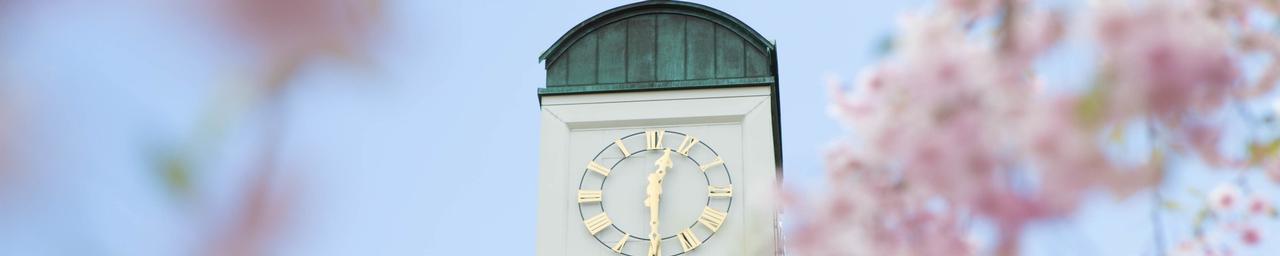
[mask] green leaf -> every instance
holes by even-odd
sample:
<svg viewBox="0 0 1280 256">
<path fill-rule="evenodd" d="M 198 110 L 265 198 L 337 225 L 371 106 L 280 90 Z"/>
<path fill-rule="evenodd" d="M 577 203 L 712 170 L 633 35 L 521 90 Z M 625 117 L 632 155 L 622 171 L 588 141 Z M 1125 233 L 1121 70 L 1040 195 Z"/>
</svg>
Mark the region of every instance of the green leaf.
<svg viewBox="0 0 1280 256">
<path fill-rule="evenodd" d="M 1119 126 L 1115 127 L 1113 127 L 1109 135 L 1109 140 L 1113 143 L 1119 143 L 1123 142 L 1126 136 L 1126 131 L 1125 127 Z"/>
<path fill-rule="evenodd" d="M 888 56 L 894 49 L 895 38 L 892 34 L 882 36 L 879 40 L 878 40 L 874 50 L 873 49 L 874 56 L 879 57 Z"/>
<path fill-rule="evenodd" d="M 1109 106 L 1110 88 L 1111 79 L 1108 71 L 1103 71 L 1105 73 L 1094 79 L 1094 84 L 1078 103 L 1075 110 L 1076 118 L 1085 128 L 1094 129 L 1100 127 L 1105 119 L 1107 110 Z"/>
<path fill-rule="evenodd" d="M 1196 215 L 1193 221 L 1194 225 L 1197 226 L 1203 226 L 1204 222 L 1208 219 L 1212 217 L 1213 216 L 1209 216 L 1213 213 L 1207 208 L 1202 208 Z"/>
<path fill-rule="evenodd" d="M 1188 186 L 1187 191 L 1190 195 L 1191 196 L 1195 198 L 1200 198 L 1204 196 L 1205 194 L 1204 192 L 1194 187 L 1189 187 Z"/>
<path fill-rule="evenodd" d="M 159 175 L 164 185 L 171 194 L 181 197 L 187 197 L 193 192 L 193 188 L 191 163 L 184 158 L 178 156 L 171 152 L 157 159 L 159 170 Z"/>
<path fill-rule="evenodd" d="M 1280 153 L 1280 139 L 1276 139 L 1268 142 L 1262 143 L 1255 142 L 1248 145 L 1249 161 L 1249 165 L 1259 165 L 1269 159 L 1274 157 L 1278 153 Z"/>
</svg>

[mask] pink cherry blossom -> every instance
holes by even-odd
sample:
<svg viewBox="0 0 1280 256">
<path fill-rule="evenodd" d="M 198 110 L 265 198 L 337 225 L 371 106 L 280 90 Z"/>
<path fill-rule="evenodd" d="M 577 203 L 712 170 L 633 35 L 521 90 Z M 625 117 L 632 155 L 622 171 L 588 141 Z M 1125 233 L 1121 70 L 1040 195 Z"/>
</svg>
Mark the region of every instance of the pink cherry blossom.
<svg viewBox="0 0 1280 256">
<path fill-rule="evenodd" d="M 1220 213 L 1233 211 L 1243 204 L 1240 191 L 1237 186 L 1227 183 L 1223 183 L 1214 188 L 1209 194 L 1207 200 L 1211 208 L 1215 211 Z"/>
<path fill-rule="evenodd" d="M 870 229 L 859 235 L 880 241 L 872 248 L 929 255 L 932 250 L 956 251 L 967 246 L 960 216 L 974 216 L 995 220 L 1001 235 L 995 247 L 1000 254 L 1015 254 L 1022 228 L 1032 221 L 1061 216 L 1076 207 L 1085 188 L 1150 184 L 1149 172 L 1118 172 L 1122 169 L 1108 165 L 1091 131 L 1077 127 L 1072 98 L 1046 98 L 1035 94 L 1037 81 L 1027 76 L 1027 61 L 1053 44 L 1061 28 L 1050 16 L 1038 17 L 1031 25 L 1012 28 L 1031 39 L 1015 39 L 999 46 L 968 39 L 963 25 L 964 16 L 943 15 L 904 16 L 901 20 L 904 34 L 898 42 L 898 52 L 881 65 L 866 71 L 854 89 L 847 92 L 834 85 L 832 113 L 865 141 L 866 150 L 854 150 L 842 145 L 828 160 L 833 172 L 843 176 L 853 172 L 864 178 L 853 184 L 836 183 L 837 189 L 850 189 L 876 197 L 850 202 L 843 196 L 833 198 L 835 216 L 867 216 Z M 802 227 L 801 244 L 818 244 L 832 226 L 824 224 Z M 1036 177 L 1048 181 L 1036 189 L 1019 185 Z M 949 205 L 946 209 L 923 210 L 931 199 Z"/>
<path fill-rule="evenodd" d="M 224 14 L 224 23 L 249 42 L 270 52 L 286 54 L 305 54 L 328 53 L 346 54 L 365 43 L 360 39 L 367 38 L 379 17 L 381 0 L 230 0 L 228 1 L 215 1 L 214 6 Z"/>
<path fill-rule="evenodd" d="M 961 13 L 968 18 L 977 18 L 996 14 L 1001 5 L 1000 0 L 944 0 L 943 3 L 946 8 Z"/>
<path fill-rule="evenodd" d="M 1263 170 L 1268 178 L 1275 183 L 1280 183 L 1280 161 L 1273 160 L 1266 163 Z"/>
<path fill-rule="evenodd" d="M 1268 215 L 1273 209 L 1271 204 L 1264 196 L 1260 195 L 1256 195 L 1251 197 L 1248 205 L 1248 210 L 1250 214 L 1259 215 Z"/>
<path fill-rule="evenodd" d="M 1207 250 L 1200 241 L 1192 240 L 1190 241 L 1186 241 L 1179 243 L 1175 249 L 1170 251 L 1169 256 L 1197 256 L 1208 255 Z"/>
<path fill-rule="evenodd" d="M 1115 83 L 1112 113 L 1123 117 L 1148 113 L 1160 119 L 1170 119 L 1191 110 L 1202 110 L 1221 105 L 1231 94 L 1240 72 L 1231 49 L 1232 39 L 1228 31 L 1194 3 L 1155 1 L 1143 6 L 1127 6 L 1121 3 L 1105 4 L 1097 8 L 1095 32 L 1105 59 L 1101 65 L 1112 75 Z"/>
<path fill-rule="evenodd" d="M 14 154 L 13 150 L 16 145 L 13 131 L 17 123 L 13 107 L 9 105 L 9 98 L 5 95 L 3 91 L 0 91 L 0 122 L 6 125 L 0 125 L 0 188 L 9 187 L 13 178 L 14 166 L 17 159 L 13 158 Z M 0 84 L 0 88 L 3 88 L 3 84 Z"/>
<path fill-rule="evenodd" d="M 1158 186 L 1170 170 L 1164 167 L 1166 155 L 1194 157 L 1214 168 L 1249 168 L 1250 163 L 1222 151 L 1226 128 L 1207 117 L 1234 102 L 1266 94 L 1280 77 L 1280 66 L 1272 65 L 1255 82 L 1243 81 L 1241 54 L 1259 52 L 1280 58 L 1280 39 L 1244 24 L 1251 8 L 1265 8 L 1252 1 L 1136 1 L 1100 2 L 1073 21 L 1061 11 L 1038 8 L 1030 1 L 952 0 L 929 10 L 902 16 L 892 53 L 879 63 L 863 70 L 856 83 L 848 87 L 837 82 L 832 84 L 830 114 L 850 131 L 850 138 L 838 141 L 827 154 L 830 196 L 808 203 L 800 196 L 787 196 L 801 221 L 790 237 L 794 250 L 807 255 L 963 255 L 989 251 L 1001 255 L 1018 254 L 1023 232 L 1031 223 L 1070 217 L 1091 191 L 1102 190 L 1124 197 Z M 1067 35 L 1072 24 L 1087 24 L 1100 56 L 1093 85 L 1084 93 L 1045 92 L 1045 82 L 1036 75 L 1033 64 Z M 1100 139 L 1107 129 L 1122 129 L 1135 122 L 1147 126 L 1151 140 L 1148 160 L 1138 162 L 1117 160 L 1107 149 L 1112 146 Z M 1245 208 L 1247 196 L 1236 185 L 1224 184 L 1207 195 L 1206 207 L 1223 214 Z M 1221 255 L 1233 252 L 1197 236 L 1196 240 L 1176 245 L 1174 252 L 1196 255 Z M 974 220 L 988 220 L 996 227 L 996 239 L 990 244 L 973 244 L 967 225 Z M 988 19 L 997 23 L 994 33 L 974 29 L 973 23 Z M 1217 224 L 1239 232 L 1249 223 L 1234 221 Z"/>
<path fill-rule="evenodd" d="M 1250 246 L 1256 246 L 1260 242 L 1261 238 L 1261 233 L 1257 228 L 1253 227 L 1247 227 L 1241 233 L 1241 239 L 1244 244 Z"/>
</svg>

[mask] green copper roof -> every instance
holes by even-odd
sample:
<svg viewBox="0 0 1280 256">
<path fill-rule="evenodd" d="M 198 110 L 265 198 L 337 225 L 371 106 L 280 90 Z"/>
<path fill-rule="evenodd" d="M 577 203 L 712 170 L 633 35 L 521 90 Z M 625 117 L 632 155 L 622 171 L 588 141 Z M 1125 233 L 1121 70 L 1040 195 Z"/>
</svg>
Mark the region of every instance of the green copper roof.
<svg viewBox="0 0 1280 256">
<path fill-rule="evenodd" d="M 614 8 L 596 15 L 582 22 L 567 32 L 539 57 L 547 69 L 546 88 L 539 88 L 539 95 L 717 87 L 776 85 L 776 57 L 774 45 L 739 20 L 721 11 L 699 4 L 677 1 L 644 1 Z"/>
</svg>

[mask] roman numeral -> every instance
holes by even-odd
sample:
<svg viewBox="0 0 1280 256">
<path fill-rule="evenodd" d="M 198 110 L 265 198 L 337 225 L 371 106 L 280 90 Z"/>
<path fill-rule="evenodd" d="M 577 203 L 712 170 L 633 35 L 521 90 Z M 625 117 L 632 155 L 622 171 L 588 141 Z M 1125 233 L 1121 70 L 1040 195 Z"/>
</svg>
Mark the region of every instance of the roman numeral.
<svg viewBox="0 0 1280 256">
<path fill-rule="evenodd" d="M 619 149 L 624 155 L 624 157 L 629 157 L 631 153 L 630 152 L 623 143 L 620 139 L 619 140 L 615 140 L 615 143 Z"/>
<path fill-rule="evenodd" d="M 700 217 L 699 216 L 698 222 L 705 226 L 713 232 L 718 231 L 718 228 L 722 225 L 725 220 L 727 213 L 716 210 L 709 207 L 705 207 Z"/>
<path fill-rule="evenodd" d="M 706 164 L 701 165 L 700 168 L 703 172 L 707 171 L 710 168 L 720 165 L 724 163 L 722 159 L 720 157 L 716 157 L 713 161 Z"/>
<path fill-rule="evenodd" d="M 686 228 L 678 234 L 678 240 L 680 241 L 683 251 L 687 252 L 697 247 L 701 244 L 701 240 L 693 233 L 691 229 Z"/>
<path fill-rule="evenodd" d="M 584 224 L 588 230 L 593 236 L 608 226 L 613 225 L 607 214 L 602 212 L 602 213 L 595 215 L 595 216 L 584 221 Z"/>
<path fill-rule="evenodd" d="M 650 130 L 646 132 L 646 149 L 650 150 L 661 149 L 662 147 L 662 142 L 665 131 L 661 130 Z"/>
<path fill-rule="evenodd" d="M 718 186 L 712 185 L 708 186 L 709 192 L 708 197 L 732 197 L 732 185 Z"/>
<path fill-rule="evenodd" d="M 690 135 L 686 135 L 679 147 L 678 146 L 677 152 L 683 155 L 687 156 L 692 147 L 700 141 L 695 137 Z"/>
<path fill-rule="evenodd" d="M 598 173 L 603 176 L 608 176 L 610 172 L 610 169 L 591 160 L 588 164 L 587 168 L 592 171 Z"/>
<path fill-rule="evenodd" d="M 602 191 L 598 190 L 578 190 L 578 203 L 600 202 L 602 199 Z"/>
<path fill-rule="evenodd" d="M 623 236 L 610 248 L 617 253 L 621 253 L 623 247 L 628 240 L 630 236 L 629 234 L 624 232 Z"/>
</svg>

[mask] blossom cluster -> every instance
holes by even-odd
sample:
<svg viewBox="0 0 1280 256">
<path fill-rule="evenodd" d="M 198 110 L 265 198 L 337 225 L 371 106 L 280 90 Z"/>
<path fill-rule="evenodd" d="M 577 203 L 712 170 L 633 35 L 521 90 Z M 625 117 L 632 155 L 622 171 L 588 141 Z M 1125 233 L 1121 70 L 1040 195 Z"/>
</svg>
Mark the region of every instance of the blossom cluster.
<svg viewBox="0 0 1280 256">
<path fill-rule="evenodd" d="M 1066 16 L 1063 11 L 1042 8 L 1029 0 L 951 0 L 903 17 L 891 51 L 882 62 L 865 69 L 855 84 L 832 83 L 830 114 L 853 133 L 835 144 L 827 156 L 830 196 L 819 201 L 791 200 L 802 223 L 791 232 L 792 250 L 806 255 L 897 255 L 1018 254 L 1021 234 L 1030 223 L 1069 217 L 1092 190 L 1105 190 L 1122 197 L 1163 185 L 1169 155 L 1200 159 L 1214 168 L 1237 169 L 1280 161 L 1274 152 L 1255 151 L 1256 161 L 1233 159 L 1219 149 L 1223 128 L 1209 117 L 1230 105 L 1256 99 L 1270 91 L 1280 73 L 1280 67 L 1271 62 L 1263 75 L 1251 81 L 1244 73 L 1243 56 L 1262 53 L 1280 61 L 1280 44 L 1276 36 L 1250 25 L 1250 10 L 1275 10 L 1274 6 L 1252 1 L 1096 1 L 1082 15 Z M 1035 63 L 1069 36 L 1080 36 L 1092 43 L 1098 57 L 1091 84 L 1082 93 L 1053 90 L 1036 72 Z M 1151 146 L 1139 161 L 1122 159 L 1108 152 L 1134 126 L 1147 131 Z M 994 223 L 997 238 L 990 244 L 976 243 L 968 227 L 975 221 Z M 1257 232 L 1241 229 L 1248 236 L 1256 240 Z"/>
<path fill-rule="evenodd" d="M 1177 243 L 1170 252 L 1171 255 L 1234 255 L 1238 253 L 1231 245 L 1257 246 L 1261 243 L 1264 233 L 1255 222 L 1275 219 L 1278 213 L 1270 198 L 1265 194 L 1247 190 L 1245 186 L 1229 183 L 1224 183 L 1218 185 L 1204 196 L 1204 204 L 1198 209 L 1193 222 L 1195 233 L 1191 238 Z"/>
</svg>

